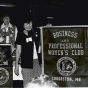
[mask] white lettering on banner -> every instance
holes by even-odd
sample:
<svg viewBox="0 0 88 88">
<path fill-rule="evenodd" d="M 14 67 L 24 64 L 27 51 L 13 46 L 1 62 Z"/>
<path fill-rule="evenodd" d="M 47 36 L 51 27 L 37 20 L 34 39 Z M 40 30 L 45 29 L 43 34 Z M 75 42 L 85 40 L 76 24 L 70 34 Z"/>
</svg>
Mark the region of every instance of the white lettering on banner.
<svg viewBox="0 0 88 88">
<path fill-rule="evenodd" d="M 65 55 L 68 55 L 68 50 L 48 50 L 48 55 L 64 55 L 65 52 Z"/>
<path fill-rule="evenodd" d="M 68 55 L 68 50 L 48 50 L 48 55 Z M 72 50 L 72 55 L 84 55 L 84 50 Z"/>
<path fill-rule="evenodd" d="M 76 78 L 68 77 L 52 77 L 52 80 L 63 81 L 77 81 L 79 82 L 83 79 L 79 78 L 75 77 Z"/>
<path fill-rule="evenodd" d="M 84 50 L 72 50 L 72 55 L 84 55 Z"/>
<path fill-rule="evenodd" d="M 60 41 L 62 42 L 69 42 L 69 39 L 64 39 L 62 40 Z"/>
<path fill-rule="evenodd" d="M 82 43 L 49 43 L 49 49 L 83 49 Z"/>
<path fill-rule="evenodd" d="M 49 43 L 48 44 L 48 49 L 47 54 L 50 55 L 77 55 L 75 56 L 80 55 L 84 55 L 85 52 L 84 51 L 85 48 L 83 47 L 84 45 L 83 40 L 80 39 L 82 38 L 78 38 L 78 33 L 73 31 L 65 30 L 59 30 L 61 31 L 57 31 L 52 33 L 54 38 L 58 38 L 59 36 L 59 40 L 56 40 L 56 43 L 51 42 Z M 76 38 L 74 39 L 72 41 L 72 38 Z M 68 38 L 71 37 L 71 39 Z"/>
<path fill-rule="evenodd" d="M 60 31 L 53 33 L 54 38 L 61 37 L 65 36 L 66 38 L 66 36 L 69 37 L 77 38 L 77 35 L 78 33 L 71 31 Z"/>
<path fill-rule="evenodd" d="M 84 52 L 82 43 L 49 43 L 48 55 L 69 55 L 68 50 L 72 51 L 70 52 L 72 56 L 73 55 L 84 55 Z"/>
</svg>

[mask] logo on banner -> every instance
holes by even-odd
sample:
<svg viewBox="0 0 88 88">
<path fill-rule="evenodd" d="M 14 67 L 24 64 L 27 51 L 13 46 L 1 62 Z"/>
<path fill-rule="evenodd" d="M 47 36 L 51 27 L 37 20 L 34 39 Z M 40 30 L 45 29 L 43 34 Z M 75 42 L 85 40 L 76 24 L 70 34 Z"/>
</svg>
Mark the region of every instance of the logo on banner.
<svg viewBox="0 0 88 88">
<path fill-rule="evenodd" d="M 57 62 L 57 69 L 60 74 L 64 76 L 68 76 L 74 73 L 76 69 L 76 63 L 72 58 L 68 57 L 61 57 Z"/>
<path fill-rule="evenodd" d="M 2 85 L 6 83 L 7 83 L 7 82 L 9 79 L 9 72 L 4 68 L 0 68 L 0 85 Z"/>
</svg>

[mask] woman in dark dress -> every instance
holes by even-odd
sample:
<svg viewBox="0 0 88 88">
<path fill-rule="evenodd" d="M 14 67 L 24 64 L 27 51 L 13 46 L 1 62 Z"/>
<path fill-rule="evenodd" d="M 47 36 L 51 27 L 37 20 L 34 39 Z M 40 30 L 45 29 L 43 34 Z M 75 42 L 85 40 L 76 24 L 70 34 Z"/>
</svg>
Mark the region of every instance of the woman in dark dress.
<svg viewBox="0 0 88 88">
<path fill-rule="evenodd" d="M 16 51 L 16 58 L 15 73 L 17 75 L 19 75 L 19 65 L 18 64 L 20 56 L 21 56 L 21 65 L 22 69 L 23 83 L 24 87 L 26 87 L 24 86 L 32 80 L 32 78 L 39 77 L 40 76 L 42 71 L 41 67 L 41 63 L 40 59 L 36 58 L 37 59 L 33 59 L 34 44 L 35 40 L 35 36 L 34 32 L 32 28 L 32 21 L 28 21 L 30 22 L 25 22 L 24 25 L 24 30 L 22 32 L 18 32 L 16 43 L 17 48 Z"/>
</svg>

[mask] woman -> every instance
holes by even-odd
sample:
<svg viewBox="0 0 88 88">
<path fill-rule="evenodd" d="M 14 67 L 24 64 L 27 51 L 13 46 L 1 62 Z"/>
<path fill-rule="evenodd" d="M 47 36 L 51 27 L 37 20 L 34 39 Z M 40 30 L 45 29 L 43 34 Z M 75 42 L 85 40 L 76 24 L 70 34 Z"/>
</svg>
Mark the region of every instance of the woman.
<svg viewBox="0 0 88 88">
<path fill-rule="evenodd" d="M 23 28 L 25 29 L 23 31 L 18 33 L 16 43 L 16 48 L 17 46 L 16 53 L 16 58 L 15 73 L 17 75 L 19 75 L 19 65 L 18 64 L 20 56 L 21 54 L 21 64 L 22 70 L 23 82 L 24 88 L 25 86 L 25 85 L 31 81 L 33 77 L 34 78 L 40 76 L 42 70 L 41 69 L 41 65 L 40 67 L 41 64 L 40 59 L 33 59 L 33 55 L 34 47 L 35 36 L 32 25 L 32 21 L 30 20 L 29 22 L 25 22 Z"/>
</svg>

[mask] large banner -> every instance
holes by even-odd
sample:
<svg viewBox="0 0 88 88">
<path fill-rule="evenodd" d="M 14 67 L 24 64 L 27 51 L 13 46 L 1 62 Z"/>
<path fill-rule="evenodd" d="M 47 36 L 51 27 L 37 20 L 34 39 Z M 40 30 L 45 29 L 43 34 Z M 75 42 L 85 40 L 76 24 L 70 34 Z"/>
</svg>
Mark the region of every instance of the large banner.
<svg viewBox="0 0 88 88">
<path fill-rule="evenodd" d="M 60 87 L 88 87 L 88 45 L 87 40 L 88 42 L 87 35 L 87 27 L 57 27 L 51 26 L 53 27 L 44 27 L 41 29 L 42 31 L 42 49 L 43 52 L 42 53 L 44 61 L 44 74 L 48 75 L 49 76 L 51 80 L 55 81 Z"/>
</svg>

